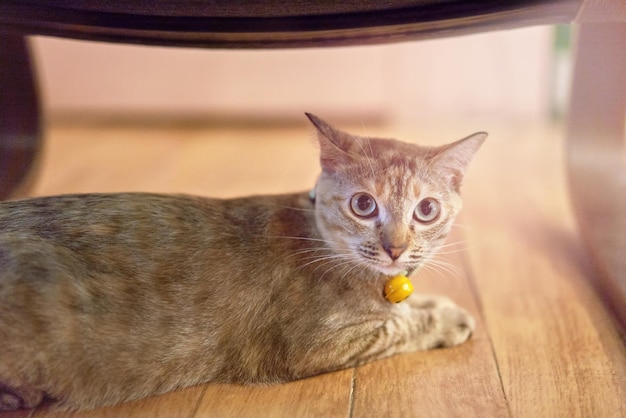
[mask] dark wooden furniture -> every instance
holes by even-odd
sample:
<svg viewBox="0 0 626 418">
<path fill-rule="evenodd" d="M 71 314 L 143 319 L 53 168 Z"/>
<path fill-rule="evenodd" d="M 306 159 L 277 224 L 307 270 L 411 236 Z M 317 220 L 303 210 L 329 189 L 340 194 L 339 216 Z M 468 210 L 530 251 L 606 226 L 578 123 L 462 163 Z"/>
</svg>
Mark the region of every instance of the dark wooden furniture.
<svg viewBox="0 0 626 418">
<path fill-rule="evenodd" d="M 622 0 L 557 0 L 553 1 L 511 0 L 399 0 L 295 1 L 261 0 L 239 2 L 224 0 L 58 0 L 3 0 L 0 4 L 0 199 L 8 197 L 27 181 L 41 141 L 40 115 L 36 85 L 26 39 L 30 35 L 46 35 L 91 40 L 132 43 L 213 48 L 270 48 L 350 45 L 413 40 L 540 24 L 579 23 L 579 42 L 569 116 L 567 164 L 571 186 L 572 201 L 584 236 L 597 267 L 597 283 L 622 324 L 626 324 L 626 177 L 624 150 L 624 113 L 626 100 L 626 3 Z"/>
</svg>

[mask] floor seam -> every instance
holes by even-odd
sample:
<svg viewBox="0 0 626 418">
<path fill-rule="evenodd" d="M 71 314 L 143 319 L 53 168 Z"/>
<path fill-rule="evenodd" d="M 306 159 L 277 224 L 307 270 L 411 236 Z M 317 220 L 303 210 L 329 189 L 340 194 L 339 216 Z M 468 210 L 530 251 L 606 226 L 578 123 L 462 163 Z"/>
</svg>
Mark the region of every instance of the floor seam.
<svg viewBox="0 0 626 418">
<path fill-rule="evenodd" d="M 208 388 L 208 385 L 205 384 L 201 394 L 196 402 L 196 404 L 191 413 L 188 418 L 194 418 L 196 417 L 202 401 L 205 395 Z"/>
<path fill-rule="evenodd" d="M 355 395 L 356 379 L 356 373 L 357 369 L 356 367 L 352 369 L 352 375 L 349 396 L 349 403 L 348 416 L 349 418 L 353 418 L 354 410 Z"/>
<path fill-rule="evenodd" d="M 499 363 L 497 355 L 489 327 L 488 327 L 484 311 L 482 299 L 476 283 L 474 272 L 472 268 L 468 253 L 468 251 L 462 251 L 460 254 L 461 261 L 467 276 L 467 280 L 472 294 L 477 305 L 478 311 L 481 317 L 482 321 L 491 351 L 500 387 L 506 406 L 509 418 L 512 418 L 512 412 L 505 388 Z"/>
</svg>

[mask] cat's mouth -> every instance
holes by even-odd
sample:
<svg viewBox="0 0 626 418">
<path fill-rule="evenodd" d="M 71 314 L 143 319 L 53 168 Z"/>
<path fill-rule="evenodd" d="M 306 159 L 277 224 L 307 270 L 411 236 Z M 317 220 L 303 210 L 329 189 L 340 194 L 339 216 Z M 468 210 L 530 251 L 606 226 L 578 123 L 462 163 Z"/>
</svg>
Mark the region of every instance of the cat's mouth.
<svg viewBox="0 0 626 418">
<path fill-rule="evenodd" d="M 370 268 L 374 271 L 389 276 L 394 276 L 400 274 L 412 273 L 421 265 L 423 258 L 421 255 L 411 255 L 407 257 L 399 257 L 395 259 L 391 259 L 391 257 L 387 257 L 369 247 L 362 246 L 357 249 L 356 252 L 361 260 Z"/>
</svg>

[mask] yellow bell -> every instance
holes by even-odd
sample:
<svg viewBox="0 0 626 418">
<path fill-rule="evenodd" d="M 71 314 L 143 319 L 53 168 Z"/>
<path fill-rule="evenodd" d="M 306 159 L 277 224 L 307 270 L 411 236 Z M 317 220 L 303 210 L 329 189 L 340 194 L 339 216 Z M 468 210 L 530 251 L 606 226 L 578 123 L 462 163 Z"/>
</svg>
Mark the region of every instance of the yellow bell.
<svg viewBox="0 0 626 418">
<path fill-rule="evenodd" d="M 384 292 L 385 298 L 390 302 L 394 303 L 398 303 L 403 301 L 410 296 L 413 292 L 414 288 L 410 280 L 407 276 L 401 274 L 396 276 L 392 277 L 385 283 Z"/>
</svg>

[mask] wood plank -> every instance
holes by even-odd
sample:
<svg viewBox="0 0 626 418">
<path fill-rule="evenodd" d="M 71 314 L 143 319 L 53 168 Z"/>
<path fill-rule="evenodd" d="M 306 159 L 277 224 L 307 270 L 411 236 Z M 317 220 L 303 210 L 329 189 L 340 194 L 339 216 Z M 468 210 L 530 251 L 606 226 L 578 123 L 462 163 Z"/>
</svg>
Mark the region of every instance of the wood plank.
<svg viewBox="0 0 626 418">
<path fill-rule="evenodd" d="M 622 332 L 626 333 L 626 145 L 625 137 L 626 87 L 626 22 L 608 24 L 592 23 L 579 26 L 577 46 L 567 131 L 567 165 L 573 204 L 583 239 L 592 256 L 598 272 L 594 278 L 603 295 L 621 324 Z"/>
<path fill-rule="evenodd" d="M 195 416 L 199 418 L 214 417 L 305 417 L 348 417 L 350 402 L 353 370 L 343 370 L 293 382 L 281 385 L 261 386 L 215 385 L 207 385 L 205 393 Z"/>
<path fill-rule="evenodd" d="M 160 396 L 144 399 L 138 401 L 125 403 L 114 406 L 85 411 L 72 412 L 55 410 L 49 406 L 42 406 L 37 409 L 31 418 L 114 418 L 123 417 L 146 418 L 157 417 L 180 418 L 188 418 L 193 417 L 200 400 L 205 390 L 204 386 L 200 385 L 195 387 L 168 393 Z"/>
<path fill-rule="evenodd" d="M 476 339 L 456 347 L 406 354 L 383 360 L 361 367 L 356 371 L 355 396 L 353 417 L 376 417 L 391 416 L 414 417 L 506 417 L 508 413 L 506 404 L 493 360 L 490 342 L 485 339 Z"/>
<path fill-rule="evenodd" d="M 569 207 L 561 167 L 561 134 L 558 130 L 549 135 L 538 135 L 530 126 L 502 131 L 502 137 L 488 144 L 482 152 L 480 167 L 466 186 L 466 193 L 473 198 L 465 204 L 467 217 L 475 227 L 466 230 L 467 238 L 477 246 L 469 250 L 469 260 L 483 308 L 485 322 L 491 336 L 504 388 L 513 417 L 626 416 L 626 351 L 615 326 L 589 281 L 592 272 L 587 255 L 583 250 Z"/>
<path fill-rule="evenodd" d="M 263 129 L 194 127 L 136 125 L 108 125 L 104 122 L 84 125 L 63 125 L 51 131 L 42 158 L 41 174 L 31 194 L 38 195 L 69 193 L 134 191 L 186 193 L 218 197 L 225 197 L 304 190 L 313 187 L 319 168 L 316 145 L 309 127 L 280 127 Z"/>
</svg>

